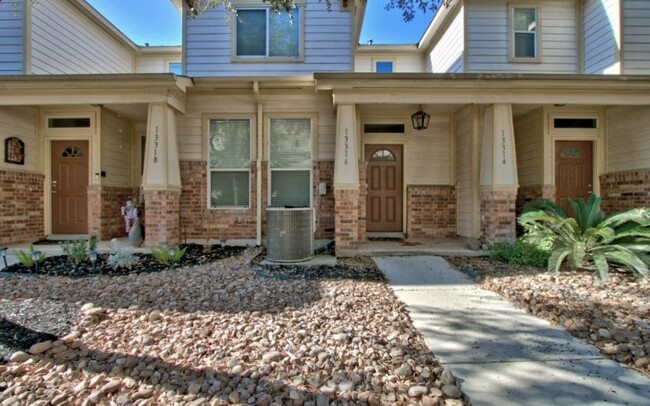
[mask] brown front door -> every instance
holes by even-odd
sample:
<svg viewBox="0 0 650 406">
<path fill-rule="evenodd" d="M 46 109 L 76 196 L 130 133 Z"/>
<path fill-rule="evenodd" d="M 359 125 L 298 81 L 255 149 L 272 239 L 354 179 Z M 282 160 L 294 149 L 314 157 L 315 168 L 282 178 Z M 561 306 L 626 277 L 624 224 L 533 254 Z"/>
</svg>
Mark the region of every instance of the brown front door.
<svg viewBox="0 0 650 406">
<path fill-rule="evenodd" d="M 51 145 L 52 185 L 51 189 L 52 203 L 52 234 L 87 234 L 87 198 L 89 153 L 88 155 L 88 141 L 53 141 Z"/>
<path fill-rule="evenodd" d="M 367 182 L 368 186 L 367 203 L 367 232 L 402 232 L 402 145 L 367 145 L 365 157 L 368 164 L 368 177 Z"/>
<path fill-rule="evenodd" d="M 556 193 L 556 203 L 566 211 L 568 215 L 572 216 L 573 214 L 567 198 L 577 198 L 581 197 L 586 200 L 593 189 L 592 185 L 593 181 L 593 166 L 592 155 L 593 143 L 590 141 L 556 141 L 555 147 Z"/>
</svg>

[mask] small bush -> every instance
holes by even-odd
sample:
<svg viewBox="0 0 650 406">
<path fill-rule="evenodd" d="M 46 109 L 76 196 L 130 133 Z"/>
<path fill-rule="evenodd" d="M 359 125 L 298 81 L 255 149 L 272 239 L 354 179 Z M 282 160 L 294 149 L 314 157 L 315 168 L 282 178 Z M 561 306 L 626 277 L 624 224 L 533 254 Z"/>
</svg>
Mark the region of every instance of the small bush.
<svg viewBox="0 0 650 406">
<path fill-rule="evenodd" d="M 178 262 L 182 258 L 185 253 L 186 249 L 178 247 L 179 246 L 174 247 L 171 255 L 168 247 L 163 246 L 158 249 L 152 248 L 151 251 L 152 256 L 161 263 L 165 264 Z"/>
<path fill-rule="evenodd" d="M 31 244 L 27 253 L 21 250 L 13 250 L 12 254 L 13 253 L 21 264 L 26 267 L 32 267 L 36 263 L 41 264 L 45 259 L 45 254 L 40 252 L 35 262 L 32 255 L 34 252 L 33 246 Z"/>
<path fill-rule="evenodd" d="M 110 244 L 111 252 L 107 261 L 107 265 L 111 266 L 114 269 L 121 268 L 121 267 L 130 269 L 139 262 L 138 258 L 131 252 L 125 247 L 120 245 L 119 240 L 113 239 Z"/>
<path fill-rule="evenodd" d="M 86 257 L 86 241 L 82 240 L 78 240 L 74 241 L 64 241 L 60 243 L 63 253 L 67 257 L 68 261 L 72 263 L 77 264 L 81 263 Z"/>
<path fill-rule="evenodd" d="M 508 242 L 495 244 L 491 251 L 490 258 L 496 261 L 517 265 L 528 265 L 538 267 L 546 267 L 550 256 L 550 250 L 541 248 L 521 240 L 518 240 L 513 243 Z"/>
</svg>

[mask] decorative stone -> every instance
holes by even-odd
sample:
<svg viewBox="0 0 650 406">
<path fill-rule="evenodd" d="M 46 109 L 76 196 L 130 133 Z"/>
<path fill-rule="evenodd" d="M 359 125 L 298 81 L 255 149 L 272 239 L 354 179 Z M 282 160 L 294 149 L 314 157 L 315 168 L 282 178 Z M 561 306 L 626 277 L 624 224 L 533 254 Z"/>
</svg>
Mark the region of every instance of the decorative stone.
<svg viewBox="0 0 650 406">
<path fill-rule="evenodd" d="M 268 363 L 279 360 L 282 358 L 282 354 L 280 352 L 276 351 L 272 351 L 265 353 L 262 358 L 262 360 L 266 363 Z"/>
<path fill-rule="evenodd" d="M 411 397 L 417 397 L 422 396 L 428 394 L 429 390 L 426 386 L 418 385 L 414 386 L 411 386 L 408 390 L 408 395 Z"/>
<path fill-rule="evenodd" d="M 448 384 L 444 384 L 441 389 L 445 397 L 455 399 L 459 398 L 462 396 L 462 392 L 459 390 L 457 386 Z"/>
<path fill-rule="evenodd" d="M 45 341 L 32 345 L 28 351 L 30 354 L 35 355 L 40 354 L 48 350 L 52 347 L 52 342 L 50 341 Z"/>
<path fill-rule="evenodd" d="M 29 359 L 30 359 L 30 355 L 24 352 L 20 351 L 16 352 L 14 352 L 10 357 L 10 361 L 12 362 L 21 363 Z"/>
</svg>

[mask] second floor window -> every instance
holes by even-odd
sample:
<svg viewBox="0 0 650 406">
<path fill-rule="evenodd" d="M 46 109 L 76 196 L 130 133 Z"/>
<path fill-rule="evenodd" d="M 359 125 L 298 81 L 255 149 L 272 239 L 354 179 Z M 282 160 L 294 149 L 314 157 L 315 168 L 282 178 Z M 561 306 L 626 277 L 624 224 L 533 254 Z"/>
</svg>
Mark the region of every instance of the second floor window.
<svg viewBox="0 0 650 406">
<path fill-rule="evenodd" d="M 393 71 L 393 62 L 391 61 L 376 61 L 375 66 L 375 71 L 378 73 L 392 73 Z"/>
<path fill-rule="evenodd" d="M 182 63 L 180 62 L 169 62 L 168 65 L 168 72 L 173 73 L 177 75 L 182 75 Z"/>
<path fill-rule="evenodd" d="M 538 9 L 534 7 L 512 7 L 511 12 L 512 36 L 511 55 L 514 59 L 535 60 L 539 58 L 539 51 L 538 47 L 539 41 L 539 22 Z"/>
<path fill-rule="evenodd" d="M 236 57 L 273 57 L 294 58 L 300 56 L 300 9 L 295 7 L 290 14 L 286 12 L 276 13 L 268 9 L 241 9 L 237 11 L 238 15 L 236 30 Z"/>
</svg>

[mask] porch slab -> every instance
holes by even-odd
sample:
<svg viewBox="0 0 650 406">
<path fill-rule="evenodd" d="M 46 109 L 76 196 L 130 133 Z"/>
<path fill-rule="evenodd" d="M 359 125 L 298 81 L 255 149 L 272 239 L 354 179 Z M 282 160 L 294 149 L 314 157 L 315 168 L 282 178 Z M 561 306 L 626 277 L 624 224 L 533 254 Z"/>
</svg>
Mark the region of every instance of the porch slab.
<svg viewBox="0 0 650 406">
<path fill-rule="evenodd" d="M 366 241 L 359 243 L 357 247 L 353 249 L 336 249 L 337 256 L 341 257 L 345 257 L 361 255 L 368 256 L 411 256 L 426 255 L 449 256 L 481 256 L 488 255 L 488 252 L 480 250 L 474 250 L 469 247 L 477 243 L 472 243 L 470 239 L 462 238 L 408 238 L 401 241 L 384 240 L 382 241 Z"/>
</svg>

